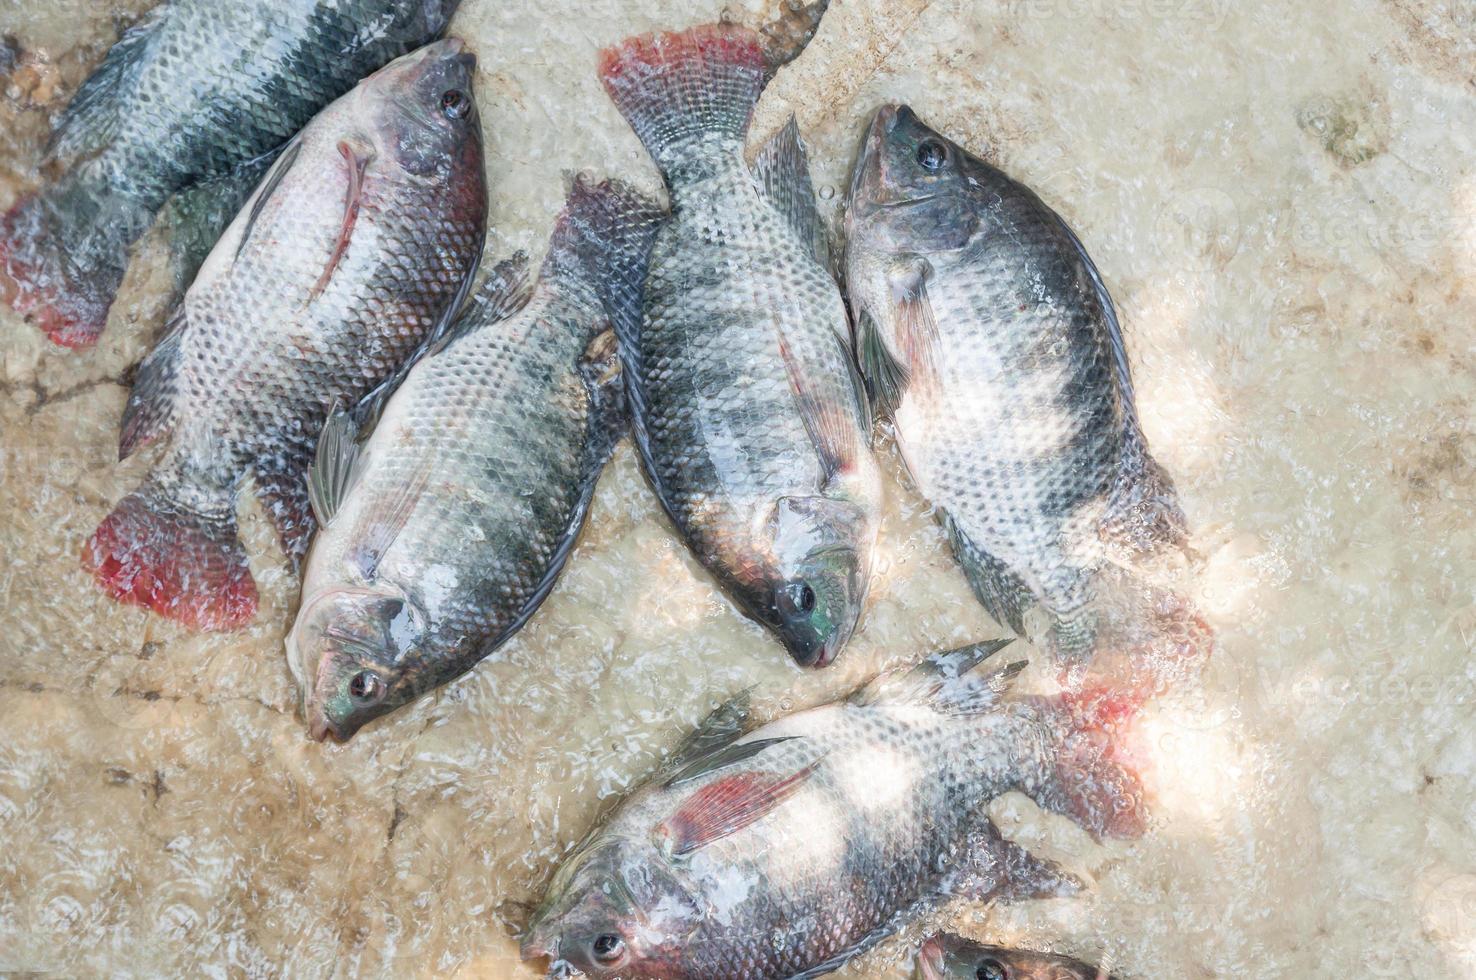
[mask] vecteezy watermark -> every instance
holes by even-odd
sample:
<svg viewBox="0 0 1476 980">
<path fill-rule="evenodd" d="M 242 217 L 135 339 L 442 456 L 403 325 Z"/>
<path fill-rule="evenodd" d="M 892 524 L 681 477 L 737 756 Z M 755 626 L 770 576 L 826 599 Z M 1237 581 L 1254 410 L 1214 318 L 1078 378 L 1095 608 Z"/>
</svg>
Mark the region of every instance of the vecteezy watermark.
<svg viewBox="0 0 1476 980">
<path fill-rule="evenodd" d="M 1100 20 L 1171 20 L 1197 24 L 1216 29 L 1222 26 L 1233 6 L 1233 0 L 1011 0 L 1008 9 L 1010 15 L 1023 19 L 1088 18 Z"/>
</svg>

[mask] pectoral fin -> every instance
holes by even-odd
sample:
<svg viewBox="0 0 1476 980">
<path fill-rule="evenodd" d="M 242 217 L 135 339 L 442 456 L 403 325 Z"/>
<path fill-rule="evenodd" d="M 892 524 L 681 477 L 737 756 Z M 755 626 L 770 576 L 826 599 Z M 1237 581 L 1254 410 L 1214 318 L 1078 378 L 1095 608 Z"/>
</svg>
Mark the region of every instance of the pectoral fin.
<svg viewBox="0 0 1476 980">
<path fill-rule="evenodd" d="M 932 264 L 918 255 L 898 262 L 887 277 L 896 335 L 907 372 L 908 383 L 912 386 L 930 387 L 936 379 L 939 357 L 939 335 L 933 307 L 928 294 L 927 283 L 932 274 Z"/>
<path fill-rule="evenodd" d="M 754 771 L 723 776 L 697 790 L 675 813 L 656 827 L 655 834 L 666 841 L 670 853 L 674 856 L 684 856 L 751 825 L 772 811 L 797 791 L 815 771 L 817 764 L 813 763 L 789 775 Z"/>
<path fill-rule="evenodd" d="M 787 375 L 804 426 L 820 458 L 825 475 L 822 481 L 821 490 L 837 473 L 851 469 L 862 450 L 863 428 L 869 420 L 864 394 L 853 386 L 852 397 L 843 401 L 825 397 L 813 384 L 811 377 L 781 331 L 778 340 Z M 835 340 L 839 355 L 849 366 L 852 355 L 838 336 Z"/>
<path fill-rule="evenodd" d="M 342 224 L 325 268 L 310 292 L 310 300 L 317 298 L 327 286 L 337 266 L 348 248 L 357 219 L 363 187 L 365 169 L 375 156 L 371 148 L 342 139 L 337 145 L 347 164 L 348 180 Z"/>
</svg>

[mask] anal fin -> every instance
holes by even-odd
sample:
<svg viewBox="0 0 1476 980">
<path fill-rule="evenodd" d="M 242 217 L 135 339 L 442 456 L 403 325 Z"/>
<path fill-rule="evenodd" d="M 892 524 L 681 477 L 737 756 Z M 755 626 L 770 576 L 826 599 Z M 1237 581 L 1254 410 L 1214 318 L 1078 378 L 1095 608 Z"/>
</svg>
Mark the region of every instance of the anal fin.
<svg viewBox="0 0 1476 980">
<path fill-rule="evenodd" d="M 257 495 L 277 532 L 279 541 L 294 571 L 299 569 L 317 525 L 309 499 L 308 488 L 308 471 L 312 455 L 312 446 L 305 443 L 284 449 L 277 453 L 260 455 L 252 462 L 252 471 Z"/>
<path fill-rule="evenodd" d="M 968 837 L 963 848 L 963 858 L 942 883 L 941 890 L 948 895 L 983 901 L 1016 901 L 1070 896 L 1082 890 L 1083 882 L 1053 861 L 1033 855 L 1018 844 L 1004 838 L 992 821 L 985 818 Z"/>
<path fill-rule="evenodd" d="M 166 324 L 164 336 L 155 347 L 139 364 L 123 415 L 120 429 L 119 460 L 126 459 L 139 448 L 151 442 L 168 429 L 170 421 L 181 339 L 184 333 L 185 315 L 181 305 Z"/>
<path fill-rule="evenodd" d="M 943 515 L 942 525 L 974 594 L 992 618 L 1021 636 L 1025 635 L 1024 615 L 1033 602 L 1033 597 L 1023 581 L 1002 562 L 980 547 L 961 529 L 951 515 Z"/>
</svg>

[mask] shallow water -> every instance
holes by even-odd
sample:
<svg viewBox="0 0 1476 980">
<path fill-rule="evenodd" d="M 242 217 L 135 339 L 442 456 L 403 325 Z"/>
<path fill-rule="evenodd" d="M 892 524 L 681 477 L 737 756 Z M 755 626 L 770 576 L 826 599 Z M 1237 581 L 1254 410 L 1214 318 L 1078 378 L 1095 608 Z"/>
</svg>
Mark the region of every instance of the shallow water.
<svg viewBox="0 0 1476 980">
<path fill-rule="evenodd" d="M 927 924 L 1097 959 L 1125 976 L 1476 976 L 1475 500 L 1476 26 L 1467 8 L 1431 0 L 1232 4 L 1227 0 L 836 0 L 812 46 L 767 91 L 754 124 L 755 143 L 797 112 L 826 209 L 835 209 L 863 118 L 880 101 L 909 101 L 925 119 L 1037 188 L 1081 233 L 1120 305 L 1148 439 L 1177 482 L 1206 563 L 1197 595 L 1220 639 L 1202 686 L 1156 703 L 1143 722 L 1157 824 L 1142 841 L 1101 846 L 1014 795 L 993 806 L 1005 832 L 1093 880 L 1084 896 L 994 908 L 953 906 Z M 337 747 L 307 740 L 282 649 L 296 587 L 254 502 L 244 528 L 263 602 L 259 621 L 241 634 L 201 637 L 101 596 L 77 564 L 83 541 L 148 460 L 114 461 L 126 371 L 149 346 L 167 302 L 161 249 L 151 240 L 134 263 L 101 345 L 90 353 L 59 352 L 7 311 L 0 312 L 0 840 L 0 970 L 100 974 L 525 976 L 511 938 L 550 867 L 609 798 L 634 782 L 714 704 L 750 684 L 762 714 L 820 701 L 920 652 L 998 633 L 970 596 L 922 504 L 891 474 L 881 573 L 864 626 L 834 669 L 804 674 L 720 595 L 665 526 L 626 445 L 603 478 L 590 524 L 558 588 L 527 629 L 468 677 Z M 656 173 L 594 78 L 595 50 L 630 33 L 715 18 L 719 4 L 465 0 L 452 28 L 476 49 L 492 191 L 490 255 L 541 250 L 569 169 L 622 175 L 656 189 Z M 31 179 L 47 119 L 142 4 L 0 2 L 0 32 L 19 41 L 18 66 L 0 81 L 0 207 Z M 905 976 L 921 925 L 848 967 L 848 977 Z M 727 9 L 750 24 L 766 19 L 756 0 Z"/>
</svg>

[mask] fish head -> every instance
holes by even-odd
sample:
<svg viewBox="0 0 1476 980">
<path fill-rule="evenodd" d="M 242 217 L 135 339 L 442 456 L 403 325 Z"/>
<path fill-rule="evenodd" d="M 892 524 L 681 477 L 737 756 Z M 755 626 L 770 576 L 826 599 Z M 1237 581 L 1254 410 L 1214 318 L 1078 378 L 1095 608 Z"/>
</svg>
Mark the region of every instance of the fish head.
<svg viewBox="0 0 1476 980">
<path fill-rule="evenodd" d="M 925 941 L 919 951 L 915 980 L 1112 980 L 1104 971 L 1068 957 L 976 943 L 948 934 L 938 934 Z"/>
<path fill-rule="evenodd" d="M 864 509 L 846 500 L 821 496 L 781 498 L 775 506 L 768 528 L 772 564 L 765 578 L 765 592 L 755 604 L 798 665 L 821 668 L 830 664 L 852 635 L 863 607 L 869 581 L 870 523 Z"/>
<path fill-rule="evenodd" d="M 965 150 L 925 124 L 906 105 L 885 105 L 875 111 L 864 137 L 853 171 L 846 218 L 848 248 L 891 255 L 924 254 L 961 248 L 974 236 L 979 224 L 979 209 L 971 205 L 987 189 L 982 164 Z"/>
<path fill-rule="evenodd" d="M 377 155 L 387 156 L 410 174 L 445 176 L 462 172 L 474 157 L 480 170 L 481 128 L 474 92 L 476 59 L 461 39 L 452 37 L 429 44 L 390 63 L 360 84 L 358 97 L 366 115 L 365 128 L 374 135 Z"/>
<path fill-rule="evenodd" d="M 703 917 L 700 906 L 678 872 L 651 841 L 614 836 L 594 841 L 571 856 L 556 873 L 521 942 L 522 959 L 549 958 L 551 976 L 567 976 L 571 970 L 590 977 L 679 977 L 683 951 Z"/>
<path fill-rule="evenodd" d="M 287 641 L 289 659 L 302 692 L 303 712 L 313 739 L 345 742 L 367 722 L 419 696 L 435 681 L 421 652 L 427 639 L 427 618 L 410 598 L 391 585 L 368 589 L 334 588 L 306 599 Z"/>
</svg>

